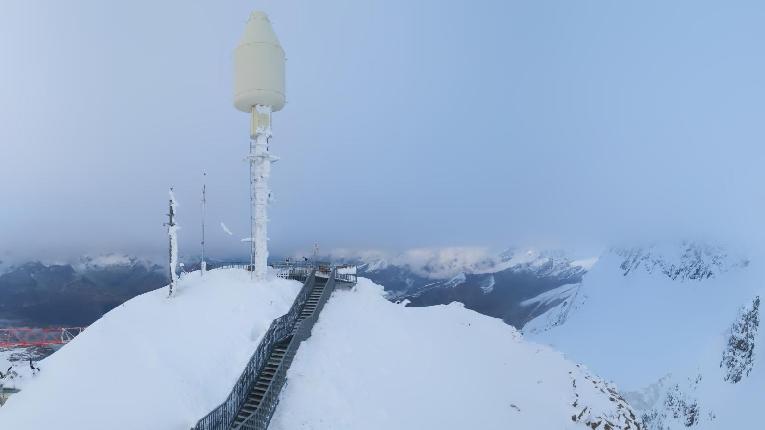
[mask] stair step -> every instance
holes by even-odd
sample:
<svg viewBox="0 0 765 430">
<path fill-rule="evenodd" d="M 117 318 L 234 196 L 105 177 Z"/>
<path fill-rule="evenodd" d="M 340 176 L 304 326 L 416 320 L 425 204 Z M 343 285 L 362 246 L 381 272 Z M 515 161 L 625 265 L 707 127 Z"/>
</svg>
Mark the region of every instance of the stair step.
<svg viewBox="0 0 765 430">
<path fill-rule="evenodd" d="M 252 414 L 256 412 L 259 406 L 259 404 L 247 404 L 242 407 L 241 411 L 247 414 Z"/>
<path fill-rule="evenodd" d="M 262 399 L 263 397 L 264 396 L 258 393 L 252 393 L 248 396 L 247 401 L 249 403 L 259 403 Z"/>
</svg>

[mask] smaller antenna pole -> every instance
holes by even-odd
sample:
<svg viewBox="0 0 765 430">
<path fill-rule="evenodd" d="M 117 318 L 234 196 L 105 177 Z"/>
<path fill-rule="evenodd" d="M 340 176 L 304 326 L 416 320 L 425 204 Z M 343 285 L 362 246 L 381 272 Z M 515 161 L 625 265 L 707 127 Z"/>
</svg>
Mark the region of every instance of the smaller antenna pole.
<svg viewBox="0 0 765 430">
<path fill-rule="evenodd" d="M 201 208 L 201 231 L 202 235 L 201 242 L 201 251 L 202 251 L 200 267 L 200 274 L 203 276 L 206 270 L 205 249 L 205 227 L 206 205 L 206 185 L 203 181 L 202 193 Z M 203 172 L 203 176 L 206 180 L 206 172 Z"/>
<path fill-rule="evenodd" d="M 171 186 L 170 191 L 168 221 L 166 225 L 168 228 L 169 250 L 169 273 L 170 277 L 169 292 L 169 296 L 173 295 L 176 285 L 176 281 L 177 277 L 176 273 L 177 259 L 177 236 L 175 218 L 175 199 L 173 193 L 173 189 Z"/>
</svg>

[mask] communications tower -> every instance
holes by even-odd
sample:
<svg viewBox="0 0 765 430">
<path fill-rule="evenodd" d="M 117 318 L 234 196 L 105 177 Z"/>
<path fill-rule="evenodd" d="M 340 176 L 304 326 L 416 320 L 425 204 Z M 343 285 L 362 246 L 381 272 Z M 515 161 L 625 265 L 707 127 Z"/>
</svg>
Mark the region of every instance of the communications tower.
<svg viewBox="0 0 765 430">
<path fill-rule="evenodd" d="M 257 10 L 251 14 L 234 55 L 234 105 L 238 110 L 248 113 L 251 117 L 249 154 L 250 172 L 251 227 L 250 242 L 251 271 L 256 279 L 263 279 L 267 272 L 268 249 L 267 221 L 267 209 L 270 193 L 268 181 L 270 176 L 271 163 L 278 159 L 269 153 L 271 134 L 271 115 L 285 107 L 285 54 L 266 14 Z"/>
</svg>

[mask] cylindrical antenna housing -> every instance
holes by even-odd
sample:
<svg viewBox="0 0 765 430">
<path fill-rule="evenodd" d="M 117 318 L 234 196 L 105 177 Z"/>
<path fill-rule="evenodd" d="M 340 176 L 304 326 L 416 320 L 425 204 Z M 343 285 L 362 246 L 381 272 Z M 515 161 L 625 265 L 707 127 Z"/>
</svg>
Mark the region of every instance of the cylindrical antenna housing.
<svg viewBox="0 0 765 430">
<path fill-rule="evenodd" d="M 253 107 L 258 105 L 269 106 L 273 112 L 281 110 L 285 104 L 285 54 L 266 14 L 256 10 L 250 16 L 239 44 L 234 53 L 234 105 L 238 110 L 249 113 L 253 112 Z"/>
</svg>

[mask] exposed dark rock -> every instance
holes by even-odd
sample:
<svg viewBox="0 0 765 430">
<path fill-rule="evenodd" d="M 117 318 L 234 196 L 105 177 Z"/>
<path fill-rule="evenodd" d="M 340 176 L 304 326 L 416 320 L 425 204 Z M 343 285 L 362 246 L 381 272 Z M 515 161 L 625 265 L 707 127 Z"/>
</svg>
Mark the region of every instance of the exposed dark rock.
<svg viewBox="0 0 765 430">
<path fill-rule="evenodd" d="M 734 384 L 740 382 L 744 377 L 749 375 L 753 367 L 754 359 L 755 339 L 759 324 L 759 311 L 760 299 L 758 295 L 753 301 L 751 306 L 742 308 L 739 317 L 731 326 L 727 346 L 724 351 L 720 366 L 724 371 L 724 380 Z"/>
</svg>

